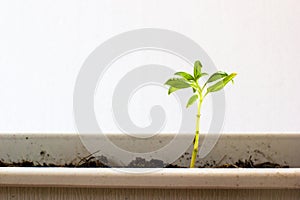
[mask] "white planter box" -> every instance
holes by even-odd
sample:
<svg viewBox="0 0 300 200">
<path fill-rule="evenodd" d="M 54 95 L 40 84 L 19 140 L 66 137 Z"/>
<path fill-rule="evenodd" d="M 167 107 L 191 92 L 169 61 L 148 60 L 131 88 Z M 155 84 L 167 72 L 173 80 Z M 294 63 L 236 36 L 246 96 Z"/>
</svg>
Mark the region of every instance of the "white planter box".
<svg viewBox="0 0 300 200">
<path fill-rule="evenodd" d="M 264 162 L 268 161 L 290 166 L 290 168 L 246 169 L 199 168 L 193 169 L 170 168 L 158 169 L 154 171 L 146 173 L 126 173 L 119 170 L 107 168 L 36 168 L 6 167 L 0 168 L 0 183 L 1 187 L 41 187 L 74 187 L 74 189 L 79 187 L 102 188 L 146 188 L 151 189 L 155 188 L 176 190 L 181 189 L 212 189 L 215 194 L 217 189 L 277 189 L 277 191 L 289 196 L 285 199 L 297 199 L 300 195 L 300 157 L 298 153 L 300 142 L 300 134 L 257 134 L 223 134 L 214 148 L 208 156 L 198 162 L 198 165 L 218 163 L 233 163 L 241 159 L 246 159 L 252 156 L 253 160 L 257 162 Z M 52 163 L 56 164 L 75 163 L 89 154 L 82 144 L 79 138 L 76 134 L 0 134 L 0 158 L 4 162 L 19 162 L 23 160 L 35 161 L 41 163 Z M 174 163 L 182 166 L 188 166 L 189 162 L 188 157 L 192 149 L 188 149 L 186 153 Z M 132 145 L 132 141 L 127 141 L 120 135 L 113 135 L 112 139 L 121 145 Z M 172 137 L 172 135 L 166 135 L 158 139 L 163 141 L 165 137 Z M 4 193 L 11 194 L 11 190 L 5 190 Z M 268 194 L 269 190 L 261 190 L 260 193 L 264 191 Z"/>
</svg>

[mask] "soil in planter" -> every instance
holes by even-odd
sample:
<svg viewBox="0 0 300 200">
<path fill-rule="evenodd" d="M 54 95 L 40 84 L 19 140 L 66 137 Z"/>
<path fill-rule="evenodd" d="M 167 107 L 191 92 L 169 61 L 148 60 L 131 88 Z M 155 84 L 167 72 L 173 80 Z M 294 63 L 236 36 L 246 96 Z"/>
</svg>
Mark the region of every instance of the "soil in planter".
<svg viewBox="0 0 300 200">
<path fill-rule="evenodd" d="M 40 162 L 27 161 L 23 160 L 22 162 L 17 162 L 7 163 L 0 160 L 0 167 L 58 167 L 77 168 L 96 168 L 94 167 L 103 168 L 108 168 L 110 167 L 104 164 L 105 161 L 106 162 L 105 157 L 99 157 L 97 160 L 92 154 L 88 156 L 83 158 L 76 164 L 71 163 L 62 165 L 53 164 L 39 163 Z M 43 152 L 42 150 L 40 154 L 44 153 Z M 101 161 L 104 159 L 104 162 Z"/>
<path fill-rule="evenodd" d="M 30 161 L 15 162 L 11 163 L 6 163 L 0 160 L 0 167 L 58 167 L 81 168 L 107 168 L 111 167 L 103 163 L 107 162 L 105 157 L 97 158 L 91 155 L 87 156 L 87 157 L 83 158 L 76 164 L 67 164 L 61 165 L 41 163 Z M 250 159 L 240 160 L 233 164 L 213 165 L 207 165 L 202 166 L 198 168 L 290 168 L 286 165 L 281 165 L 277 163 L 268 162 L 258 163 L 253 162 L 251 157 L 248 158 Z M 156 160 L 147 161 L 142 158 L 138 158 L 131 162 L 128 167 L 137 168 L 145 167 L 149 168 L 156 167 L 160 165 L 164 166 L 163 165 L 162 161 Z M 170 164 L 164 167 L 167 168 L 187 168 L 176 165 Z"/>
<path fill-rule="evenodd" d="M 289 166 L 287 165 L 281 165 L 277 163 L 268 162 L 258 163 L 255 164 L 251 159 L 251 156 L 249 159 L 243 160 L 245 161 L 240 160 L 234 164 L 226 164 L 214 166 L 206 164 L 207 165 L 199 167 L 200 168 L 289 168 Z M 166 166 L 168 168 L 184 168 L 177 165 L 173 165 L 171 164 Z"/>
</svg>

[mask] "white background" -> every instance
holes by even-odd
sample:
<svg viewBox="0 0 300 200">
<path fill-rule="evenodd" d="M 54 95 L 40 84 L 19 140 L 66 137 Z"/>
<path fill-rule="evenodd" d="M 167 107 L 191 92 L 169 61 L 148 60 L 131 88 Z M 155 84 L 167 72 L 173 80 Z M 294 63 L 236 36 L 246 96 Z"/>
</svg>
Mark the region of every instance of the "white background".
<svg viewBox="0 0 300 200">
<path fill-rule="evenodd" d="M 300 96 L 299 92 L 300 80 L 300 58 L 299 54 L 300 46 L 300 1 L 294 0 L 213 0 L 201 1 L 197 0 L 183 1 L 177 0 L 151 1 L 129 0 L 96 0 L 76 1 L 72 0 L 56 1 L 30 1 L 2 0 L 0 4 L 0 132 L 75 132 L 73 117 L 73 91 L 76 78 L 82 64 L 91 51 L 111 37 L 120 33 L 134 29 L 148 27 L 168 29 L 176 31 L 185 35 L 197 42 L 208 54 L 219 68 L 225 71 L 234 71 L 239 72 L 234 85 L 226 88 L 226 118 L 222 132 L 300 132 Z"/>
</svg>

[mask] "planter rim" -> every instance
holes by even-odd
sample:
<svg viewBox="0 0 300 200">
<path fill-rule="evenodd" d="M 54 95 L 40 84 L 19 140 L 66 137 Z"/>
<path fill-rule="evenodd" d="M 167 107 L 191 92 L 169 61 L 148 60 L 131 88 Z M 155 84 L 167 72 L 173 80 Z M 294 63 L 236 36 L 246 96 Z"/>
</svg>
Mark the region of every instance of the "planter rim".
<svg viewBox="0 0 300 200">
<path fill-rule="evenodd" d="M 74 132 L 0 132 L 0 136 L 26 136 L 30 135 L 37 136 L 45 136 L 49 137 L 53 136 L 57 137 L 58 136 L 75 136 L 79 134 L 80 133 Z M 221 135 L 236 136 L 236 135 L 243 136 L 259 136 L 259 135 L 263 136 L 270 135 L 274 135 L 278 136 L 279 135 L 288 136 L 293 135 L 300 136 L 300 132 L 241 132 L 222 132 Z M 161 133 L 160 136 L 169 135 L 179 134 L 182 135 L 193 134 L 195 133 L 181 133 L 169 132 L 167 133 Z M 127 136 L 127 134 L 121 133 L 112 132 L 108 132 L 106 133 L 102 133 L 104 134 L 120 136 Z M 87 133 L 85 134 L 93 135 L 97 135 L 100 133 Z M 203 136 L 203 134 L 215 134 L 213 133 L 201 132 Z"/>
<path fill-rule="evenodd" d="M 277 189 L 281 188 L 300 189 L 300 168 L 256 169 L 207 169 L 203 168 L 185 169 L 177 169 L 163 168 L 147 173 L 126 173 L 114 168 L 45 168 L 11 167 L 0 167 L 0 186 L 33 186 L 78 187 L 118 188 L 218 188 L 227 189 L 231 188 L 240 189 Z"/>
</svg>

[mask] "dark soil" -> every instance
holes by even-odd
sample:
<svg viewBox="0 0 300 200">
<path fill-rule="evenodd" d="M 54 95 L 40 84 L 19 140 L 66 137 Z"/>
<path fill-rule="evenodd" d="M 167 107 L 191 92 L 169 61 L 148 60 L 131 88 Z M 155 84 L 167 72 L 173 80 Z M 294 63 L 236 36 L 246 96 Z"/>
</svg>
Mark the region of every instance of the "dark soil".
<svg viewBox="0 0 300 200">
<path fill-rule="evenodd" d="M 107 166 L 101 162 L 96 160 L 94 161 L 90 161 L 82 163 L 83 164 L 75 165 L 70 163 L 70 164 L 59 165 L 53 164 L 47 164 L 45 163 L 41 164 L 30 161 L 15 162 L 11 163 L 7 163 L 0 161 L 0 167 L 59 167 L 76 168 L 92 168 L 96 167 L 103 168 L 107 168 L 110 166 Z"/>
<path fill-rule="evenodd" d="M 0 159 L 0 167 L 56 167 L 79 168 L 107 168 L 111 167 L 105 164 L 104 165 L 105 160 L 104 162 L 93 156 L 89 156 L 82 159 L 76 164 L 69 164 L 61 165 L 41 163 L 31 161 L 27 161 L 8 163 L 2 162 Z M 250 156 L 250 158 L 243 161 L 241 160 L 233 164 L 226 164 L 218 166 L 210 166 L 206 165 L 199 168 L 289 168 L 289 166 L 285 165 L 281 165 L 277 163 L 266 162 L 262 163 L 254 163 Z M 143 160 L 145 159 L 137 158 L 136 160 L 131 163 L 128 167 L 135 167 L 139 168 L 144 167 L 149 167 L 147 168 L 156 167 L 162 165 L 161 161 L 154 160 L 148 161 Z M 165 168 L 187 168 L 176 165 L 170 164 L 165 166 Z"/>
<path fill-rule="evenodd" d="M 289 168 L 289 166 L 287 165 L 282 165 L 275 163 L 268 162 L 260 163 L 252 165 L 245 165 L 243 161 L 238 161 L 240 162 L 236 162 L 236 164 L 226 164 L 218 166 L 210 167 L 198 167 L 201 168 Z M 167 165 L 166 168 L 185 168 L 187 167 L 182 167 L 177 165 L 169 164 L 171 165 Z"/>
</svg>

